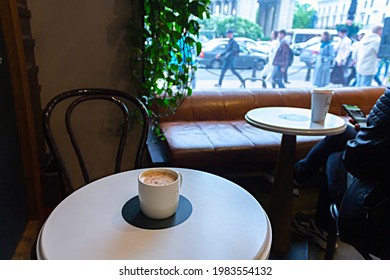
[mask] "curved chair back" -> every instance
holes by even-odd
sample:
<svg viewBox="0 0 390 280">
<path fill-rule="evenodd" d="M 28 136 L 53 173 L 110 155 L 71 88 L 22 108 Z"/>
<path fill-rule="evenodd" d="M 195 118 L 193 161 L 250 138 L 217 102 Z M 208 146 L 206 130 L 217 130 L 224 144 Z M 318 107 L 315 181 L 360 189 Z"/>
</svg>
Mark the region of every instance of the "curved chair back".
<svg viewBox="0 0 390 280">
<path fill-rule="evenodd" d="M 143 103 L 137 98 L 119 90 L 96 88 L 70 90 L 60 94 L 53 98 L 44 109 L 43 120 L 43 132 L 50 151 L 53 157 L 60 176 L 62 188 L 61 193 L 63 199 L 77 188 L 101 177 L 131 168 L 123 166 L 122 162 L 124 158 L 128 160 L 130 155 L 125 148 L 130 145 L 135 151 L 134 160 L 132 168 L 137 168 L 141 166 L 148 133 L 149 123 L 148 113 Z M 97 157 L 106 152 L 116 154 L 104 156 L 114 166 L 104 173 L 91 175 L 91 165 L 99 165 L 101 160 Z M 78 187 L 70 173 L 74 166 L 75 157 L 77 160 L 79 168 L 78 172 L 83 181 Z M 97 125 L 99 133 L 94 136 L 88 130 Z M 78 118 L 74 116 L 76 111 L 81 112 L 80 110 L 85 110 L 84 117 Z M 84 145 L 80 144 L 83 133 L 92 138 L 85 141 Z M 95 146 L 98 142 L 106 145 L 109 150 Z M 53 119 L 54 111 L 56 116 L 56 128 L 53 128 Z M 69 154 L 73 147 L 73 160 L 69 160 Z M 87 162 L 85 158 L 88 154 L 92 158 Z M 76 133 L 75 127 L 83 123 Z M 68 143 L 68 149 L 64 148 L 64 143 Z M 62 125 L 64 132 L 57 127 Z M 113 112 L 119 110 L 120 114 Z M 106 167 L 107 163 L 101 163 Z"/>
</svg>

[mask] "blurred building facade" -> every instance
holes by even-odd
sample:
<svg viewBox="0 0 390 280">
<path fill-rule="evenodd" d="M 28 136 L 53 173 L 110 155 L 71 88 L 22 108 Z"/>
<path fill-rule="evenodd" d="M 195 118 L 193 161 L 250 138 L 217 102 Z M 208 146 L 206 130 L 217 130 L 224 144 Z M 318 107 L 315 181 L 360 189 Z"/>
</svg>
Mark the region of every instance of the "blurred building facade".
<svg viewBox="0 0 390 280">
<path fill-rule="evenodd" d="M 294 11 L 295 0 L 211 0 L 210 8 L 211 12 L 211 15 L 215 15 L 236 16 L 241 17 L 257 23 L 262 27 L 265 36 L 269 36 L 272 30 L 277 29 L 288 29 L 292 27 Z"/>
<path fill-rule="evenodd" d="M 384 18 L 390 17 L 390 0 L 358 0 L 354 21 L 357 24 L 361 24 L 363 29 L 368 29 L 375 25 L 384 23 Z M 348 16 L 348 11 L 351 4 L 351 0 L 318 0 L 318 9 L 317 13 L 318 17 L 317 28 L 334 28 L 338 24 L 347 22 Z"/>
<path fill-rule="evenodd" d="M 233 16 L 237 15 L 239 17 L 247 19 L 253 22 L 256 22 L 256 16 L 258 8 L 258 0 L 211 0 L 210 6 L 211 14 L 217 16 Z"/>
<path fill-rule="evenodd" d="M 262 26 L 263 30 L 265 36 L 270 36 L 271 31 L 273 30 L 288 29 L 292 28 L 295 6 L 295 0 L 258 0 L 259 6 L 259 10 L 258 17 L 257 21 L 260 26 Z"/>
</svg>

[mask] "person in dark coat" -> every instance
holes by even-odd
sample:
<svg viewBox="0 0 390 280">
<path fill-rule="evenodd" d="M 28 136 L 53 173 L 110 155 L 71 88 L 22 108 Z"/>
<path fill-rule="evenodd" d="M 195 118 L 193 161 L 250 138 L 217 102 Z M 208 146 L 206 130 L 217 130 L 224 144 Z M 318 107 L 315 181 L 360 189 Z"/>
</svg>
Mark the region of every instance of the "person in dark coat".
<svg viewBox="0 0 390 280">
<path fill-rule="evenodd" d="M 226 49 L 223 53 L 215 55 L 218 60 L 222 57 L 224 57 L 223 63 L 219 80 L 218 84 L 215 84 L 216 87 L 221 87 L 224 76 L 227 70 L 230 69 L 233 74 L 240 80 L 241 84 L 240 86 L 243 87 L 244 85 L 244 80 L 240 75 L 235 69 L 235 59 L 239 54 L 239 47 L 238 43 L 234 40 L 233 31 L 229 29 L 226 33 L 226 35 L 229 39 L 229 41 Z"/>
<path fill-rule="evenodd" d="M 309 152 L 306 157 L 295 164 L 294 179 L 297 184 L 300 184 L 318 172 L 321 168 L 325 169 L 327 181 L 327 185 L 319 189 L 319 195 L 316 208 L 316 212 L 314 216 L 301 213 L 297 213 L 293 222 L 298 231 L 306 235 L 315 243 L 324 249 L 326 244 L 326 235 L 327 223 L 330 219 L 330 204 L 335 202 L 338 208 L 348 187 L 357 182 L 370 182 L 375 181 L 387 186 L 387 193 L 390 194 L 390 90 L 388 87 L 375 104 L 367 118 L 367 126 L 363 127 L 348 125 L 346 131 L 341 134 L 326 137 L 315 145 Z M 347 183 L 348 173 L 352 179 Z M 389 231 L 390 222 L 385 230 Z"/>
<path fill-rule="evenodd" d="M 279 88 L 285 88 L 285 86 L 283 82 L 284 76 L 286 72 L 289 65 L 290 58 L 291 52 L 286 36 L 286 31 L 284 30 L 280 30 L 279 33 L 280 45 L 276 53 L 273 63 L 274 67 L 272 75 L 272 79 L 274 83 L 278 85 Z"/>
</svg>

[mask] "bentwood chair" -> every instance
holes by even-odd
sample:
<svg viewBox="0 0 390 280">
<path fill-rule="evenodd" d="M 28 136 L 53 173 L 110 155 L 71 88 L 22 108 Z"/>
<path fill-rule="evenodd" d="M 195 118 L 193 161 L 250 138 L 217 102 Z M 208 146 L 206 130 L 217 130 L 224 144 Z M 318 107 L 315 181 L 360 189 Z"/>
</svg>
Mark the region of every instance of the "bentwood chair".
<svg viewBox="0 0 390 280">
<path fill-rule="evenodd" d="M 128 93 L 113 89 L 93 88 L 76 89 L 61 93 L 53 98 L 44 109 L 43 122 L 43 130 L 46 141 L 60 177 L 61 185 L 61 200 L 76 189 L 99 178 L 122 171 L 141 167 L 149 126 L 149 120 L 147 110 L 141 101 Z"/>
<path fill-rule="evenodd" d="M 126 170 L 142 167 L 142 160 L 148 134 L 149 124 L 149 118 L 147 109 L 141 101 L 127 93 L 118 90 L 98 88 L 87 88 L 83 89 L 76 89 L 61 93 L 50 100 L 44 110 L 42 123 L 44 136 L 60 178 L 61 187 L 59 200 L 63 199 L 76 189 L 99 178 Z M 37 259 L 36 250 L 37 239 L 31 250 L 31 259 Z"/>
</svg>

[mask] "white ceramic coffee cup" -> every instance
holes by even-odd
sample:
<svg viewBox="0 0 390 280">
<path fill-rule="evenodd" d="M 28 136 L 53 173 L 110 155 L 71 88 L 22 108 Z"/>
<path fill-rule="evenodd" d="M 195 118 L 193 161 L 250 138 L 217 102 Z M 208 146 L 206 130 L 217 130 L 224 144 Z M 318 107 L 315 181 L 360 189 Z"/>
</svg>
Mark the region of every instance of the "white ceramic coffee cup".
<svg viewBox="0 0 390 280">
<path fill-rule="evenodd" d="M 333 94 L 333 90 L 329 89 L 322 89 L 318 88 L 320 89 L 313 89 L 311 92 L 311 121 L 313 122 L 320 123 L 324 122 L 326 115 L 328 112 L 331 101 Z"/>
<path fill-rule="evenodd" d="M 174 215 L 178 207 L 180 191 L 183 179 L 181 174 L 174 170 L 167 168 L 151 168 L 141 173 L 138 178 L 138 190 L 140 206 L 141 210 L 145 216 L 154 219 L 164 219 Z M 165 184 L 157 184 L 145 182 L 145 178 L 155 173 L 164 174 L 168 174 L 173 177 L 173 181 Z"/>
</svg>

